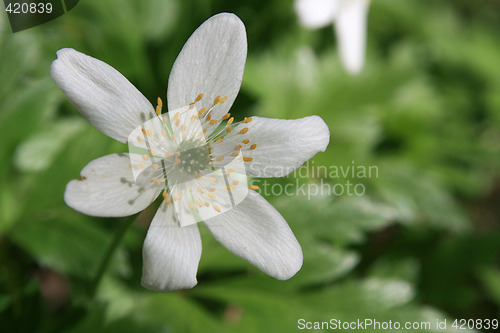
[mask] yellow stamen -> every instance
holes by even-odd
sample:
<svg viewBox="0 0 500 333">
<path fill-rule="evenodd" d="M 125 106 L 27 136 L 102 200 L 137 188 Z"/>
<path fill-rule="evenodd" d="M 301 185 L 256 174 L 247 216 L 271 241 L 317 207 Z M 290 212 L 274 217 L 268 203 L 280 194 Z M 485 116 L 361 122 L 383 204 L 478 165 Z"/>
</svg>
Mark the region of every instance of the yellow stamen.
<svg viewBox="0 0 500 333">
<path fill-rule="evenodd" d="M 228 97 L 226 96 L 225 96 L 221 98 L 219 102 L 221 104 L 225 103 L 227 101 Z"/>
<path fill-rule="evenodd" d="M 204 94 L 199 94 L 195 100 L 195 102 L 198 102 L 203 98 Z"/>
<path fill-rule="evenodd" d="M 229 113 L 225 114 L 221 119 L 221 120 L 225 120 L 229 118 L 231 114 Z"/>
<path fill-rule="evenodd" d="M 144 160 L 149 160 L 150 159 L 149 155 L 145 154 L 142 156 Z"/>
<path fill-rule="evenodd" d="M 151 166 L 155 169 L 158 169 L 159 167 L 159 165 L 155 163 L 156 164 L 154 164 Z"/>
<path fill-rule="evenodd" d="M 259 189 L 259 186 L 253 185 L 247 187 L 251 190 L 255 190 Z"/>
<path fill-rule="evenodd" d="M 252 117 L 247 117 L 249 118 L 245 117 L 245 120 L 244 118 L 243 123 L 248 123 L 252 121 Z"/>
<path fill-rule="evenodd" d="M 249 139 L 245 139 L 245 141 L 244 139 L 242 143 L 245 144 L 247 144 L 251 141 Z"/>
<path fill-rule="evenodd" d="M 198 200 L 195 200 L 195 202 L 198 207 L 202 207 L 202 203 Z"/>
<path fill-rule="evenodd" d="M 257 145 L 258 144 L 252 144 L 250 148 L 248 149 L 252 150 L 256 149 Z"/>
<path fill-rule="evenodd" d="M 193 203 L 191 202 L 188 203 L 190 209 L 193 210 L 195 209 L 195 207 Z"/>
<path fill-rule="evenodd" d="M 239 133 L 239 134 L 243 134 L 247 133 L 249 129 L 247 128 L 243 128 Z"/>
<path fill-rule="evenodd" d="M 211 125 L 216 124 L 218 121 L 219 120 L 213 119 L 208 123 Z"/>
<path fill-rule="evenodd" d="M 251 162 L 253 159 L 253 157 L 243 157 L 243 160 L 246 162 Z"/>
<path fill-rule="evenodd" d="M 215 199 L 216 197 L 216 195 L 214 193 L 210 192 L 207 194 L 210 198 Z"/>
<path fill-rule="evenodd" d="M 199 110 L 198 114 L 201 116 L 207 109 L 205 108 L 203 108 Z"/>
<path fill-rule="evenodd" d="M 173 197 L 175 201 L 176 201 L 180 200 L 181 196 L 181 192 L 177 192 L 177 194 Z"/>
<path fill-rule="evenodd" d="M 234 119 L 234 117 L 232 117 L 228 120 L 227 125 L 228 126 L 229 126 L 233 123 Z"/>
<path fill-rule="evenodd" d="M 213 205 L 213 207 L 216 211 L 220 213 L 221 212 L 221 208 L 219 206 L 215 205 Z"/>
<path fill-rule="evenodd" d="M 216 159 L 216 161 L 221 161 L 225 158 L 224 157 L 222 154 L 220 157 L 219 155 Z"/>
<path fill-rule="evenodd" d="M 219 104 L 220 100 L 221 100 L 221 96 L 217 96 L 214 100 L 213 105 L 215 105 Z"/>
</svg>

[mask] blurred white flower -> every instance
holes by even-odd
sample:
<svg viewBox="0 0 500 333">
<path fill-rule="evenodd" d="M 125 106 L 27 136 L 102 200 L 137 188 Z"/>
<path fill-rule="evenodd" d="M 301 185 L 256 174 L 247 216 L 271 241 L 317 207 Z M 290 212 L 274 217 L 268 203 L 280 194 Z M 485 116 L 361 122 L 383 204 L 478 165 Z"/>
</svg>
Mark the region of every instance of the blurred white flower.
<svg viewBox="0 0 500 333">
<path fill-rule="evenodd" d="M 295 9 L 298 15 L 300 24 L 308 28 L 320 28 L 328 25 L 334 23 L 335 31 L 339 45 L 339 50 L 342 63 L 348 72 L 352 74 L 358 74 L 362 69 L 364 64 L 366 41 L 366 30 L 368 9 L 370 0 L 295 0 Z"/>
<path fill-rule="evenodd" d="M 68 205 L 85 214 L 96 216 L 125 216 L 134 214 L 144 209 L 162 192 L 164 199 L 151 224 L 143 248 L 143 285 L 151 290 L 162 291 L 191 288 L 197 284 L 196 275 L 201 254 L 201 238 L 196 221 L 202 220 L 216 239 L 232 252 L 277 279 L 289 279 L 301 268 L 303 258 L 300 245 L 283 217 L 259 194 L 246 188 L 244 200 L 224 207 L 230 199 L 220 199 L 235 189 L 239 182 L 230 178 L 232 170 L 231 163 L 240 162 L 244 169 L 239 172 L 260 177 L 274 177 L 285 176 L 320 151 L 325 151 L 329 141 L 329 130 L 321 118 L 313 116 L 295 120 L 283 120 L 254 117 L 235 123 L 228 112 L 240 88 L 246 59 L 247 47 L 245 27 L 237 16 L 224 13 L 211 17 L 197 29 L 184 46 L 171 71 L 167 90 L 168 115 L 161 115 L 162 102 L 159 98 L 156 111 L 148 100 L 120 73 L 105 63 L 71 49 L 59 50 L 51 68 L 51 76 L 59 87 L 94 127 L 116 140 L 129 143 L 130 152 L 104 156 L 89 163 L 81 172 L 81 179 L 71 181 L 66 187 L 65 200 Z M 213 176 L 214 170 L 222 171 L 219 178 Z"/>
</svg>

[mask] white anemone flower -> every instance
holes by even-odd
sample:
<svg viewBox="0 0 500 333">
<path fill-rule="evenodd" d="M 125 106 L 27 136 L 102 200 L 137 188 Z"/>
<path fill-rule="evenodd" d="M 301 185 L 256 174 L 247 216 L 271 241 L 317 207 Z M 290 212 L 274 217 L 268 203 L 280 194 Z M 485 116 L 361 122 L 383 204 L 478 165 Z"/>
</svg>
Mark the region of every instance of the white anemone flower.
<svg viewBox="0 0 500 333">
<path fill-rule="evenodd" d="M 245 27 L 239 18 L 233 14 L 223 13 L 211 17 L 196 30 L 186 43 L 174 64 L 169 78 L 167 96 L 169 115 L 161 115 L 162 102 L 159 98 L 157 109 L 120 73 L 106 63 L 71 49 L 60 49 L 51 68 L 51 75 L 58 86 L 93 126 L 108 136 L 131 146 L 149 140 L 149 150 L 145 153 L 130 149 L 128 153 L 112 154 L 96 159 L 83 168 L 80 179 L 70 181 L 66 187 L 65 202 L 77 211 L 93 216 L 116 217 L 132 215 L 144 209 L 163 192 L 163 200 L 150 225 L 143 248 L 143 286 L 156 292 L 193 288 L 197 283 L 196 276 L 202 249 L 200 234 L 196 221 L 202 220 L 212 235 L 227 249 L 274 278 L 285 280 L 295 275 L 302 266 L 303 257 L 301 247 L 283 217 L 256 191 L 254 186 L 245 187 L 245 197 L 225 209 L 218 196 L 232 192 L 239 182 L 228 178 L 235 168 L 227 168 L 233 163 L 242 165 L 245 170 L 238 172 L 257 177 L 274 177 L 285 176 L 319 152 L 325 150 L 329 141 L 329 129 L 318 115 L 295 120 L 283 120 L 254 117 L 235 122 L 228 112 L 240 88 L 246 59 L 247 47 Z M 190 175 L 190 180 L 183 183 L 170 180 L 181 174 Z M 224 169 L 225 176 L 218 180 L 210 175 Z M 135 174 L 137 166 L 142 172 Z"/>
<path fill-rule="evenodd" d="M 349 73 L 354 74 L 360 73 L 364 65 L 366 41 L 366 32 L 368 9 L 371 0 L 295 0 L 295 9 L 298 15 L 300 24 L 308 28 L 320 28 L 328 25 L 334 23 L 335 31 L 339 45 L 340 58 L 344 66 Z"/>
</svg>

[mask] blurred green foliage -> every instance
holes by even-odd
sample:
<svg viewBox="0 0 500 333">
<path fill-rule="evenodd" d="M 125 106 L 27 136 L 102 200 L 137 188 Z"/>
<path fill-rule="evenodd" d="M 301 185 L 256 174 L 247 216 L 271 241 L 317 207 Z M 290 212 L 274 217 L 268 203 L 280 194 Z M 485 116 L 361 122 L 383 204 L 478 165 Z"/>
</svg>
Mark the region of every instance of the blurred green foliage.
<svg viewBox="0 0 500 333">
<path fill-rule="evenodd" d="M 0 332 L 294 332 L 300 317 L 310 321 L 373 319 L 399 321 L 434 321 L 438 318 L 500 318 L 500 76 L 500 2 L 496 0 L 466 1 L 373 0 L 369 13 L 367 63 L 361 76 L 349 77 L 340 65 L 331 27 L 309 32 L 298 25 L 291 0 L 265 1 L 85 0 L 62 18 L 13 35 L 2 12 L 0 44 Z M 139 215 L 116 252 L 94 298 L 88 293 L 114 234 L 128 219 L 89 218 L 72 210 L 63 203 L 64 185 L 95 157 L 128 149 L 88 125 L 52 82 L 48 71 L 58 49 L 69 46 L 109 63 L 136 85 L 152 101 L 165 94 L 169 71 L 184 42 L 205 19 L 221 11 L 235 12 L 244 22 L 248 31 L 249 53 L 242 89 L 232 109 L 237 118 L 255 114 L 273 118 L 296 118 L 318 114 L 328 123 L 333 138 L 327 151 L 316 156 L 307 167 L 365 165 L 378 167 L 378 177 L 365 178 L 294 175 L 267 181 L 271 184 L 361 183 L 367 188 L 364 196 L 332 195 L 295 196 L 277 195 L 266 196 L 285 217 L 302 245 L 305 259 L 303 269 L 289 281 L 276 281 L 225 250 L 202 228 L 203 252 L 198 275 L 199 284 L 192 290 L 157 295 L 140 287 L 142 243 L 155 205 Z"/>
</svg>

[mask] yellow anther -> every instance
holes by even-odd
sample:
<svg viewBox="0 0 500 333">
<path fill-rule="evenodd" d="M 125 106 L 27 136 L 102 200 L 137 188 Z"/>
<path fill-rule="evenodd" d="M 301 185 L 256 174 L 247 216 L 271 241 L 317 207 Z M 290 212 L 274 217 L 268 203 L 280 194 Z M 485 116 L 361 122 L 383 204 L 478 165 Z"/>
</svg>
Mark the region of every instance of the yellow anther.
<svg viewBox="0 0 500 333">
<path fill-rule="evenodd" d="M 216 197 L 216 195 L 214 193 L 210 192 L 207 194 L 210 198 L 215 199 Z"/>
<path fill-rule="evenodd" d="M 187 125 L 183 125 L 182 131 L 183 129 L 184 133 L 187 129 Z"/>
<path fill-rule="evenodd" d="M 226 113 L 221 119 L 221 120 L 225 120 L 229 118 L 231 114 L 230 113 Z"/>
<path fill-rule="evenodd" d="M 173 120 L 178 120 L 180 116 L 180 112 L 176 112 L 176 113 L 173 118 L 175 119 Z"/>
<path fill-rule="evenodd" d="M 162 108 L 163 104 L 162 100 L 159 96 L 157 99 L 157 103 L 160 108 Z"/>
<path fill-rule="evenodd" d="M 259 189 L 259 186 L 253 185 L 251 185 L 247 187 L 251 190 L 255 190 Z"/>
<path fill-rule="evenodd" d="M 167 134 L 166 132 L 163 128 L 162 131 L 162 135 L 165 139 Z"/>
<path fill-rule="evenodd" d="M 215 205 L 213 205 L 213 207 L 216 211 L 220 213 L 221 212 L 221 208 L 219 206 Z"/>
<path fill-rule="evenodd" d="M 211 120 L 211 116 L 209 113 L 206 117 L 206 121 L 210 121 Z"/>
<path fill-rule="evenodd" d="M 144 142 L 144 141 L 143 137 L 139 136 L 137 136 L 138 143 L 139 142 Z"/>
<path fill-rule="evenodd" d="M 148 129 L 147 131 L 147 135 L 151 137 L 154 136 L 154 135 L 151 129 Z"/>
<path fill-rule="evenodd" d="M 140 167 L 138 168 L 144 169 L 147 167 L 143 164 L 141 162 L 138 166 Z"/>
<path fill-rule="evenodd" d="M 213 119 L 208 123 L 211 125 L 213 125 L 217 123 L 219 121 L 215 119 Z"/>
<path fill-rule="evenodd" d="M 235 157 L 239 155 L 239 152 L 235 152 L 231 153 L 231 156 Z"/>
<path fill-rule="evenodd" d="M 174 163 L 177 165 L 181 163 L 181 160 L 177 158 L 178 159 L 175 159 Z"/>
<path fill-rule="evenodd" d="M 252 117 L 247 117 L 249 118 L 245 117 L 245 120 L 244 118 L 243 123 L 248 123 L 252 121 Z"/>
<path fill-rule="evenodd" d="M 204 136 L 205 135 L 207 131 L 207 129 L 206 129 L 204 130 L 203 131 Z"/>
<path fill-rule="evenodd" d="M 156 181 L 156 178 L 152 177 L 151 179 L 150 177 L 150 182 L 152 182 L 152 183 Z"/>
<path fill-rule="evenodd" d="M 167 180 L 165 179 L 159 179 L 157 180 L 156 181 L 157 186 L 158 185 L 165 182 Z"/>
<path fill-rule="evenodd" d="M 175 155 L 177 157 L 178 157 L 182 154 L 180 152 L 176 152 Z"/>
<path fill-rule="evenodd" d="M 175 123 L 176 126 L 178 127 L 180 124 L 180 119 L 177 119 Z"/>
<path fill-rule="evenodd" d="M 202 194 L 204 194 L 204 191 L 200 188 L 198 188 L 198 191 Z"/>
<path fill-rule="evenodd" d="M 151 150 L 149 151 L 151 155 L 156 155 L 156 153 L 153 149 L 149 149 Z"/>
<path fill-rule="evenodd" d="M 204 94 L 199 94 L 195 100 L 195 102 L 198 102 L 203 98 Z"/>
<path fill-rule="evenodd" d="M 227 186 L 226 189 L 229 191 L 234 190 L 235 187 L 230 185 L 231 186 Z"/>
<path fill-rule="evenodd" d="M 211 188 L 210 187 L 209 192 L 215 192 L 216 189 L 215 188 Z"/>
<path fill-rule="evenodd" d="M 232 117 L 228 120 L 227 125 L 227 126 L 231 125 L 233 123 L 234 119 L 234 117 Z"/>
<path fill-rule="evenodd" d="M 251 162 L 253 159 L 253 157 L 243 157 L 243 160 L 246 162 Z"/>
<path fill-rule="evenodd" d="M 198 200 L 195 200 L 195 202 L 198 207 L 202 207 L 202 203 Z"/>
<path fill-rule="evenodd" d="M 225 103 L 227 101 L 228 97 L 226 96 L 225 96 L 221 98 L 219 102 L 221 104 Z"/>
<path fill-rule="evenodd" d="M 233 185 L 235 186 L 239 184 L 239 181 L 236 180 L 232 182 L 232 186 Z"/>
<path fill-rule="evenodd" d="M 168 194 L 165 190 L 162 194 L 163 198 L 166 198 L 164 199 L 168 198 L 169 195 Z"/>
<path fill-rule="evenodd" d="M 165 201 L 166 205 L 168 205 L 172 202 L 171 201 L 170 199 L 166 199 Z"/>
<path fill-rule="evenodd" d="M 247 128 L 243 128 L 239 133 L 239 134 L 243 134 L 247 133 L 249 129 Z"/>
<path fill-rule="evenodd" d="M 156 163 L 151 166 L 155 169 L 158 169 L 159 167 L 160 166 Z"/>
<path fill-rule="evenodd" d="M 252 144 L 250 148 L 248 149 L 252 150 L 256 149 L 257 145 L 258 144 Z"/>
<path fill-rule="evenodd" d="M 222 141 L 223 141 L 224 137 L 221 137 L 219 138 L 214 142 L 218 143 Z"/>
<path fill-rule="evenodd" d="M 165 155 L 165 157 L 169 158 L 167 157 L 172 157 L 173 155 L 173 153 L 171 152 L 166 152 Z"/>
<path fill-rule="evenodd" d="M 166 123 L 164 124 L 168 123 L 168 117 L 167 116 L 163 116 L 163 123 Z"/>
<path fill-rule="evenodd" d="M 144 160 L 150 160 L 150 159 L 149 155 L 145 154 L 142 156 Z"/>
<path fill-rule="evenodd" d="M 200 116 L 208 109 L 205 108 L 203 108 L 199 110 L 198 115 L 200 115 Z"/>
<path fill-rule="evenodd" d="M 206 203 L 204 203 L 206 207 L 209 207 L 210 205 L 210 203 L 206 201 L 204 202 Z"/>
<path fill-rule="evenodd" d="M 217 96 L 214 100 L 213 105 L 215 105 L 219 104 L 220 100 L 221 100 L 221 96 Z"/>
<path fill-rule="evenodd" d="M 243 147 L 239 144 L 235 146 L 234 150 L 239 150 Z"/>
<path fill-rule="evenodd" d="M 156 113 L 159 117 L 161 114 L 161 108 L 158 104 L 156 107 Z"/>
<path fill-rule="evenodd" d="M 142 133 L 145 135 L 147 134 L 146 130 L 143 128 L 141 128 Z"/>
<path fill-rule="evenodd" d="M 247 144 L 251 141 L 249 139 L 245 139 L 245 141 L 244 139 L 242 143 L 245 144 Z"/>
<path fill-rule="evenodd" d="M 231 173 L 236 171 L 236 169 L 234 168 L 232 168 L 226 171 L 229 173 Z"/>
<path fill-rule="evenodd" d="M 181 192 L 177 192 L 177 194 L 173 197 L 175 201 L 177 201 L 181 199 Z"/>
<path fill-rule="evenodd" d="M 232 131 L 232 127 L 228 127 L 226 131 L 228 132 L 226 133 L 230 133 Z"/>
<path fill-rule="evenodd" d="M 207 177 L 207 179 L 213 182 L 217 181 L 216 180 L 216 178 L 212 177 Z"/>
<path fill-rule="evenodd" d="M 190 209 L 193 210 L 195 209 L 195 207 L 193 203 L 191 202 L 188 203 Z"/>
<path fill-rule="evenodd" d="M 220 156 L 219 156 L 214 160 L 218 161 L 222 161 L 224 158 L 224 156 L 222 155 Z"/>
</svg>

